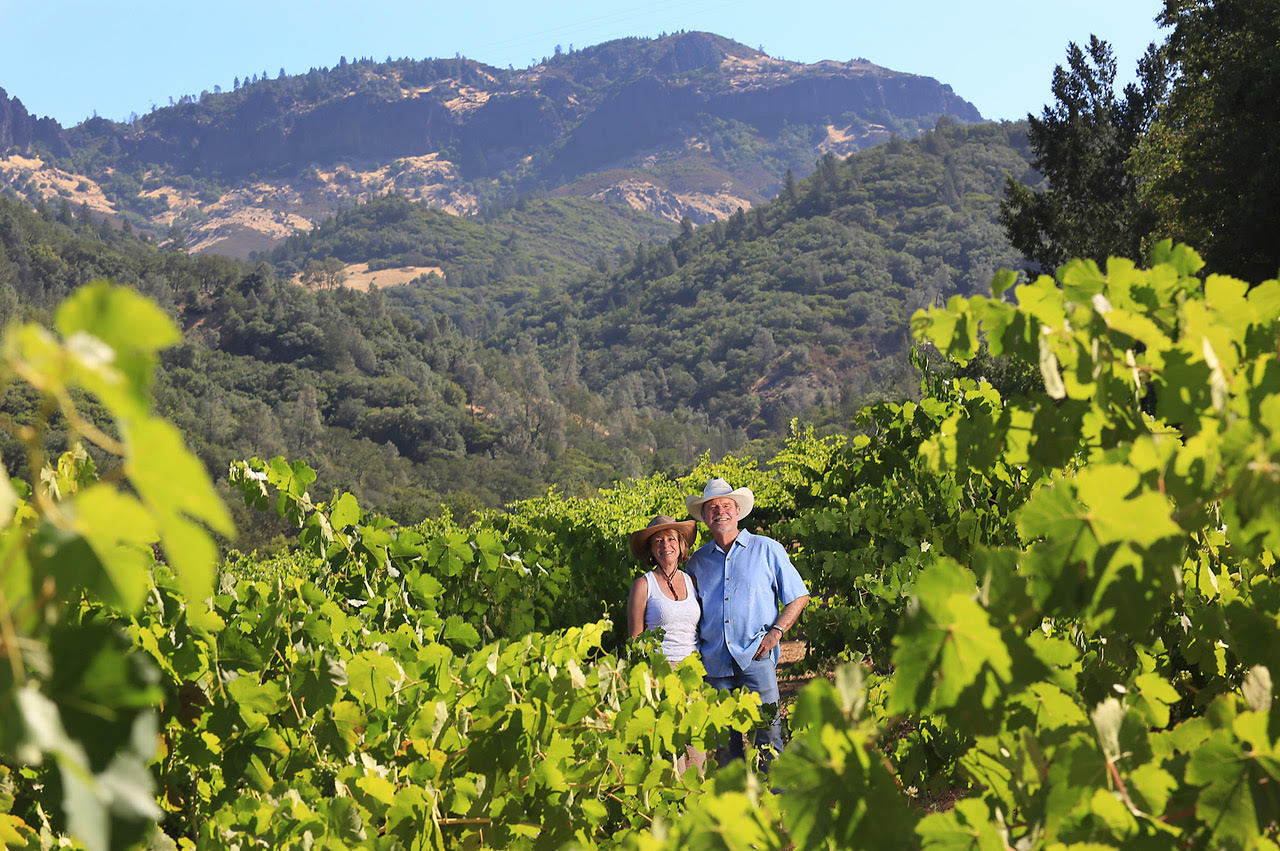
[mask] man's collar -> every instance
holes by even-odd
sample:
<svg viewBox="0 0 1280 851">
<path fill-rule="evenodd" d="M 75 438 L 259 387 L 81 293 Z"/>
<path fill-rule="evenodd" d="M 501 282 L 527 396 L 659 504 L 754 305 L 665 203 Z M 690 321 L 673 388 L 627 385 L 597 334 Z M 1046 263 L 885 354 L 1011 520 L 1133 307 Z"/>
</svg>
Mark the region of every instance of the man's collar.
<svg viewBox="0 0 1280 851">
<path fill-rule="evenodd" d="M 746 546 L 752 536 L 746 529 L 740 528 L 737 535 L 734 540 L 730 545 L 731 548 L 736 545 Z M 721 552 L 727 552 L 727 550 L 722 549 L 717 541 L 713 537 L 709 543 L 717 550 Z"/>
</svg>

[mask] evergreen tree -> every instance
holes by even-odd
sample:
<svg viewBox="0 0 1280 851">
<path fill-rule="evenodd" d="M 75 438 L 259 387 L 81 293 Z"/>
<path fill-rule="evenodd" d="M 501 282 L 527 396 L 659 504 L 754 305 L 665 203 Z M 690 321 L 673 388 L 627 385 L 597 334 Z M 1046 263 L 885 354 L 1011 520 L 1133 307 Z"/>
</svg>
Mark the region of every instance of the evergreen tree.
<svg viewBox="0 0 1280 851">
<path fill-rule="evenodd" d="M 793 170 L 789 167 L 785 173 L 782 197 L 788 206 L 795 206 L 799 199 L 796 180 Z"/>
<path fill-rule="evenodd" d="M 1073 42 L 1067 48 L 1067 67 L 1056 67 L 1051 88 L 1057 102 L 1045 108 L 1040 118 L 1028 115 L 1034 167 L 1048 180 L 1048 189 L 1039 192 L 1009 179 L 999 218 L 1011 243 L 1029 259 L 1045 268 L 1055 268 L 1069 257 L 1088 257 L 1101 261 L 1110 256 L 1141 257 L 1143 240 L 1155 221 L 1138 203 L 1136 181 L 1127 163 L 1149 125 L 1165 89 L 1167 73 L 1162 55 L 1153 45 L 1138 64 L 1139 82 L 1126 87 L 1121 98 L 1115 92 L 1116 63 L 1108 43 L 1092 35 L 1086 52 Z"/>
<path fill-rule="evenodd" d="M 1166 0 L 1158 22 L 1171 30 L 1165 50 L 1174 73 L 1169 95 L 1136 158 L 1143 200 L 1155 211 L 1164 234 L 1197 246 L 1210 268 L 1255 282 L 1274 277 L 1280 269 L 1280 240 L 1275 235 L 1280 216 L 1280 4 L 1274 0 Z"/>
</svg>

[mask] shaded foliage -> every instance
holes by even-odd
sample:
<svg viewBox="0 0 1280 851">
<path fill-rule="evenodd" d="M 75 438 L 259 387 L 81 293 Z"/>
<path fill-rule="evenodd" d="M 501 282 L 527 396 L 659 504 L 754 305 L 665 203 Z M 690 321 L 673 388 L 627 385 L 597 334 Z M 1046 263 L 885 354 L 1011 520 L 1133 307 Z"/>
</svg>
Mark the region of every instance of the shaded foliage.
<svg viewBox="0 0 1280 851">
<path fill-rule="evenodd" d="M 1216 269 L 1254 281 L 1272 277 L 1280 270 L 1280 246 L 1275 237 L 1275 223 L 1280 220 L 1280 53 L 1280 7 L 1272 0 L 1167 0 L 1157 21 L 1172 30 L 1164 48 L 1174 74 L 1169 93 L 1159 112 L 1157 124 L 1145 139 L 1135 168 L 1148 183 L 1142 199 L 1157 213 L 1161 235 L 1188 241 L 1201 249 L 1208 263 Z"/>
<path fill-rule="evenodd" d="M 1051 87 L 1056 103 L 1045 107 L 1040 119 L 1030 114 L 1028 135 L 1034 155 L 1032 164 L 1049 185 L 1038 191 L 1010 177 L 1005 189 L 1006 198 L 1001 204 L 1000 221 L 1013 245 L 1041 268 L 1054 269 L 1069 257 L 1082 256 L 1101 262 L 1110 256 L 1141 257 L 1143 240 L 1155 224 L 1152 212 L 1138 201 L 1138 179 L 1128 163 L 1154 116 L 1156 107 L 1165 90 L 1167 70 L 1163 54 L 1151 46 L 1138 64 L 1138 82 L 1126 86 L 1121 97 L 1115 91 L 1116 63 L 1109 44 L 1092 35 L 1086 50 L 1071 42 L 1067 51 L 1067 67 L 1056 66 Z"/>
</svg>

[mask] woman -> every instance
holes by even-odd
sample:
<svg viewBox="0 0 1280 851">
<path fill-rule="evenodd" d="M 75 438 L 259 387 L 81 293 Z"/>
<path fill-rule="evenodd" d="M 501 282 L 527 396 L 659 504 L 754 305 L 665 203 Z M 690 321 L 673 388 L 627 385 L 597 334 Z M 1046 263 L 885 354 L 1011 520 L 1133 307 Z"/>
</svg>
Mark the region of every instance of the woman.
<svg viewBox="0 0 1280 851">
<path fill-rule="evenodd" d="M 646 527 L 631 534 L 629 542 L 631 551 L 638 560 L 654 567 L 634 581 L 627 602 L 628 636 L 633 638 L 646 630 L 659 626 L 664 632 L 660 648 L 673 667 L 696 649 L 700 609 L 691 578 L 678 568 L 688 559 L 696 533 L 696 521 L 677 521 L 665 514 L 653 518 Z"/>
<path fill-rule="evenodd" d="M 667 515 L 656 515 L 645 528 L 630 534 L 630 550 L 638 560 L 654 567 L 634 581 L 627 603 L 628 636 L 634 638 L 646 630 L 659 626 L 663 631 L 661 649 L 672 667 L 696 650 L 698 629 L 701 611 L 691 578 L 679 568 L 689 557 L 696 534 L 696 521 L 677 521 Z M 683 775 L 687 767 L 692 766 L 702 774 L 707 754 L 688 744 L 684 754 L 675 760 L 676 775 Z"/>
</svg>

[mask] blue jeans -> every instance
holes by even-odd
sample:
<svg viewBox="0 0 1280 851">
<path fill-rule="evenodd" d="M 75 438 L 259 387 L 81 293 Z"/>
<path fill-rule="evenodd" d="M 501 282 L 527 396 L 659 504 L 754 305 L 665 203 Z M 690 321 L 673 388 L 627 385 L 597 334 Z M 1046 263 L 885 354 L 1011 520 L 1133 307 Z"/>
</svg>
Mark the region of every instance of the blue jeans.
<svg viewBox="0 0 1280 851">
<path fill-rule="evenodd" d="M 744 669 L 733 660 L 733 674 L 725 676 L 706 676 L 706 683 L 717 689 L 733 690 L 739 688 L 745 688 L 759 695 L 762 703 L 762 712 L 767 718 L 771 713 L 772 719 L 756 729 L 754 737 L 756 747 L 760 749 L 762 769 L 767 772 L 771 760 L 783 751 L 782 725 L 781 718 L 777 711 L 779 699 L 775 662 L 768 656 L 761 660 L 754 660 Z M 731 733 L 728 750 L 728 760 L 744 758 L 744 741 L 741 733 L 735 731 Z"/>
</svg>

